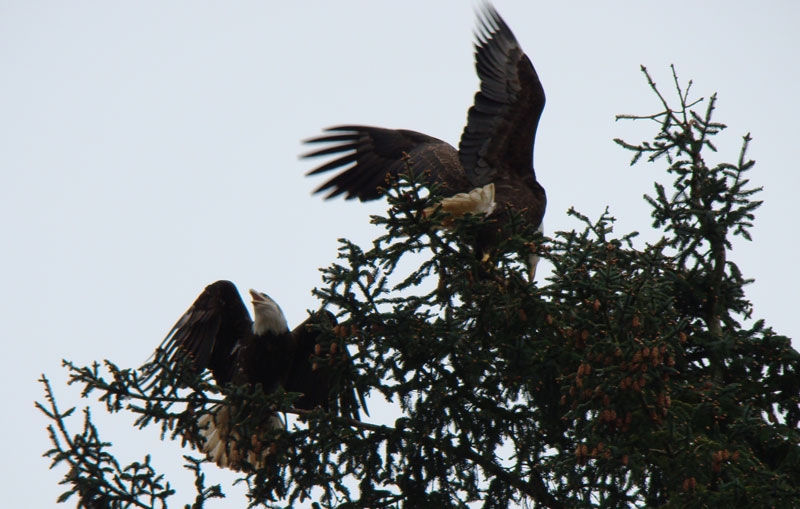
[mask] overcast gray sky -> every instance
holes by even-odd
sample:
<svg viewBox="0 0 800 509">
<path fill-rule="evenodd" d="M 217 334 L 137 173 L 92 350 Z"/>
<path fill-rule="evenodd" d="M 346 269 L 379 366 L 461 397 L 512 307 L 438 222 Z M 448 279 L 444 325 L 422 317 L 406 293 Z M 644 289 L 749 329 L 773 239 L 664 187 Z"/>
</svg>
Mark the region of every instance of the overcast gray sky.
<svg viewBox="0 0 800 509">
<path fill-rule="evenodd" d="M 477 83 L 472 61 L 474 7 L 469 1 L 337 2 L 73 2 L 0 0 L 0 232 L 3 237 L 1 314 L 5 360 L 0 382 L 4 389 L 2 505 L 8 507 L 54 506 L 63 470 L 48 471 L 46 421 L 32 406 L 43 394 L 36 380 L 43 371 L 55 381 L 62 407 L 84 403 L 63 382 L 62 357 L 84 364 L 107 358 L 123 366 L 139 366 L 206 284 L 220 278 L 268 292 L 281 304 L 291 324 L 297 324 L 316 303 L 309 291 L 320 282 L 318 269 L 334 259 L 339 236 L 365 244 L 375 236 L 367 215 L 385 210 L 385 204 L 324 203 L 309 193 L 319 182 L 302 177 L 311 164 L 297 159 L 303 140 L 336 123 L 361 123 L 418 130 L 457 144 Z M 615 124 L 615 113 L 654 113 L 659 107 L 638 68 L 647 65 L 665 92 L 671 91 L 669 65 L 674 62 L 682 80 L 693 79 L 696 97 L 719 93 L 717 120 L 730 125 L 719 140 L 720 160 L 735 160 L 743 134 L 752 132 L 753 184 L 765 187 L 752 243 L 738 241 L 731 257 L 755 283 L 748 289 L 756 314 L 781 333 L 797 338 L 797 233 L 788 210 L 796 204 L 800 66 L 800 5 L 796 2 L 551 2 L 498 0 L 495 4 L 534 63 L 548 94 L 535 149 L 537 175 L 548 192 L 547 233 L 578 226 L 564 212 L 571 206 L 594 218 L 608 205 L 618 219 L 617 232 L 641 231 L 643 240 L 655 238 L 643 197 L 656 177 L 666 182 L 661 164 L 629 168 L 630 156 L 611 141 L 620 135 L 636 142 L 653 134 L 654 124 Z M 105 418 L 99 408 L 94 414 L 125 463 L 153 450 L 158 468 L 180 471 L 180 447 L 158 442 L 156 433 L 131 431 L 129 418 Z M 212 507 L 241 507 L 230 499 Z"/>
</svg>

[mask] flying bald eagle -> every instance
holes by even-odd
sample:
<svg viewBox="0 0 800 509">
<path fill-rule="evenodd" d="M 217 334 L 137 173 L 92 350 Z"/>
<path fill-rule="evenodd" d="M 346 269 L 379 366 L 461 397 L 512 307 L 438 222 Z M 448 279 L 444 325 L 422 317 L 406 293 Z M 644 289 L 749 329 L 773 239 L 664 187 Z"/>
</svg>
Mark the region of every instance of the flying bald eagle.
<svg viewBox="0 0 800 509">
<path fill-rule="evenodd" d="M 342 195 L 347 199 L 372 200 L 380 197 L 389 177 L 394 177 L 410 168 L 417 174 L 428 175 L 430 180 L 439 184 L 444 198 L 439 206 L 454 215 L 470 212 L 487 215 L 492 221 L 478 239 L 478 250 L 482 257 L 497 241 L 498 232 L 508 219 L 507 208 L 516 210 L 533 227 L 540 231 L 546 206 L 545 190 L 536 179 L 533 163 L 533 150 L 538 123 L 545 104 L 545 94 L 537 73 L 508 26 L 491 5 L 484 5 L 478 16 L 475 50 L 476 69 L 480 80 L 480 89 L 476 94 L 457 150 L 446 142 L 419 132 L 358 125 L 346 125 L 328 128 L 325 135 L 307 140 L 308 144 L 326 144 L 302 157 L 332 156 L 336 158 L 310 171 L 306 175 L 316 175 L 336 170 L 337 174 L 316 189 L 314 193 L 326 193 L 325 200 Z M 529 260 L 532 279 L 538 257 L 532 256 Z"/>
<path fill-rule="evenodd" d="M 218 385 L 255 386 L 259 384 L 266 395 L 281 389 L 302 394 L 294 403 L 294 408 L 308 410 L 320 406 L 326 409 L 333 407 L 348 417 L 359 419 L 355 391 L 352 387 L 339 393 L 337 398 L 331 398 L 331 373 L 313 363 L 311 359 L 321 353 L 317 345 L 321 328 L 334 326 L 337 322 L 331 313 L 323 310 L 315 313 L 293 330 L 289 329 L 286 319 L 279 305 L 266 294 L 250 289 L 254 313 L 252 320 L 234 284 L 229 281 L 218 281 L 207 286 L 173 327 L 159 348 L 161 364 L 152 363 L 145 368 L 145 379 L 157 380 L 160 371 L 188 364 L 196 373 L 208 369 Z M 240 470 L 244 459 L 255 468 L 261 467 L 269 450 L 253 451 L 245 459 L 235 444 L 242 439 L 235 426 L 231 425 L 232 412 L 240 410 L 224 404 L 215 406 L 198 420 L 201 436 L 205 439 L 200 449 L 220 466 Z M 284 428 L 283 421 L 270 409 L 260 409 L 264 419 L 255 429 L 266 431 Z M 328 351 L 333 355 L 339 348 L 332 348 Z"/>
</svg>

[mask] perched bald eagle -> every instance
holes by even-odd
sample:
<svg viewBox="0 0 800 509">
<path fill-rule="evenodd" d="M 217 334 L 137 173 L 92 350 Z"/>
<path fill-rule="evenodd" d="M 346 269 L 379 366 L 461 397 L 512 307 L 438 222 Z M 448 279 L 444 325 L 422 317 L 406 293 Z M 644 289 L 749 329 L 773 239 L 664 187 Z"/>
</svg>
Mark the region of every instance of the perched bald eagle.
<svg viewBox="0 0 800 509">
<path fill-rule="evenodd" d="M 218 386 L 230 383 L 239 386 L 259 386 L 268 395 L 280 389 L 303 394 L 294 402 L 294 408 L 309 410 L 316 407 L 333 408 L 352 418 L 359 419 L 355 391 L 352 387 L 331 398 L 331 372 L 317 367 L 311 359 L 320 352 L 317 343 L 323 327 L 336 325 L 335 317 L 328 311 L 315 312 L 304 322 L 291 331 L 279 305 L 266 294 L 250 290 L 254 312 L 252 320 L 234 284 L 229 281 L 218 281 L 207 286 L 173 327 L 159 348 L 161 358 L 167 361 L 161 365 L 151 364 L 145 367 L 145 379 L 156 380 L 161 370 L 188 365 L 198 373 L 208 368 Z M 232 410 L 229 405 L 218 405 L 197 421 L 203 437 L 202 451 L 222 467 L 241 469 L 243 460 L 258 469 L 268 451 L 253 452 L 246 458 L 239 453 L 235 443 L 242 439 L 235 426 L 230 425 Z M 272 409 L 260 409 L 256 413 L 265 417 L 256 429 L 269 431 L 285 426 Z"/>
<path fill-rule="evenodd" d="M 520 47 L 511 30 L 492 6 L 485 4 L 478 15 L 479 23 L 476 35 L 475 56 L 477 73 L 480 79 L 480 89 L 476 94 L 457 150 L 446 142 L 419 132 L 358 125 L 346 125 L 328 128 L 325 135 L 307 140 L 306 143 L 328 145 L 308 153 L 302 157 L 336 156 L 336 158 L 310 171 L 306 175 L 316 175 L 336 170 L 337 174 L 316 189 L 314 193 L 326 193 L 326 200 L 342 195 L 347 199 L 372 200 L 380 197 L 389 176 L 394 177 L 410 168 L 418 175 L 426 175 L 441 186 L 443 209 L 455 215 L 467 212 L 485 214 L 492 220 L 479 239 L 478 251 L 483 255 L 497 242 L 498 232 L 507 220 L 507 208 L 516 209 L 533 228 L 540 230 L 546 206 L 545 190 L 536 179 L 533 163 L 533 150 L 538 123 L 545 104 L 544 90 L 532 63 Z M 529 259 L 532 278 L 537 257 Z"/>
</svg>

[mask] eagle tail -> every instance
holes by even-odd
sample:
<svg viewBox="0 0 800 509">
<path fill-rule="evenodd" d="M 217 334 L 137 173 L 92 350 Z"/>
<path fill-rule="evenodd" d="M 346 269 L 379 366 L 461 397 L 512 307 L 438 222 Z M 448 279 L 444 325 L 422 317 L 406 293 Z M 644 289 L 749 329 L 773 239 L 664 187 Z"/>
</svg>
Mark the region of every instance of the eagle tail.
<svg viewBox="0 0 800 509">
<path fill-rule="evenodd" d="M 238 445 L 242 438 L 238 430 L 231 427 L 231 407 L 227 405 L 215 405 L 209 412 L 198 419 L 198 424 L 203 443 L 199 449 L 220 467 L 236 470 L 242 470 L 244 460 L 255 469 L 259 469 L 265 466 L 267 457 L 272 452 L 268 442 L 265 444 L 260 432 L 256 432 L 251 437 L 251 446 L 244 456 Z M 281 418 L 276 414 L 272 414 L 263 427 L 258 427 L 266 432 L 284 428 L 284 424 Z"/>
<path fill-rule="evenodd" d="M 458 217 L 467 213 L 489 215 L 493 212 L 496 205 L 495 200 L 495 187 L 494 183 L 490 183 L 484 186 L 476 188 L 466 193 L 459 193 L 443 199 L 436 205 L 426 208 L 423 212 L 425 216 L 430 216 L 439 208 L 453 216 Z"/>
</svg>

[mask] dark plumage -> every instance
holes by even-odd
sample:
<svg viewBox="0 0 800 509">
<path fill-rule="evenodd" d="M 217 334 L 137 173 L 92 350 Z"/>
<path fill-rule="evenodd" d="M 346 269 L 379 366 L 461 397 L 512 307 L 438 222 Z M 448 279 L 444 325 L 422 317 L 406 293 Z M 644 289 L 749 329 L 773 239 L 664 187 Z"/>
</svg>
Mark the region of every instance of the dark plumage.
<svg viewBox="0 0 800 509">
<path fill-rule="evenodd" d="M 280 306 L 265 294 L 250 289 L 254 310 L 254 321 L 250 316 L 234 284 L 228 281 L 218 281 L 207 286 L 171 330 L 160 347 L 161 355 L 170 369 L 186 364 L 183 360 L 188 359 L 190 368 L 199 373 L 208 368 L 217 384 L 260 386 L 268 394 L 280 389 L 303 394 L 294 403 L 295 408 L 308 410 L 317 407 L 341 409 L 347 417 L 358 418 L 358 403 L 354 389 L 341 391 L 331 399 L 330 370 L 317 368 L 311 361 L 320 335 L 320 327 L 336 325 L 335 316 L 324 310 L 314 313 L 296 329 L 290 330 Z M 222 404 L 198 420 L 205 441 L 202 450 L 221 466 L 239 469 L 243 459 L 234 446 L 240 435 L 229 426 L 231 410 Z M 267 410 L 263 428 L 270 429 L 283 427 L 280 417 Z M 159 369 L 152 364 L 145 370 L 147 379 L 157 380 Z M 264 455 L 251 454 L 247 459 L 252 466 L 260 467 Z"/>
<path fill-rule="evenodd" d="M 418 132 L 357 125 L 345 125 L 326 129 L 327 134 L 305 141 L 310 144 L 322 144 L 327 146 L 308 153 L 303 157 L 335 156 L 336 158 L 310 171 L 307 175 L 316 175 L 333 171 L 339 172 L 316 189 L 314 193 L 326 193 L 326 200 L 342 195 L 347 199 L 372 200 L 381 196 L 381 187 L 386 187 L 387 177 L 394 177 L 410 167 L 416 174 L 426 174 L 441 186 L 441 193 L 445 197 L 493 184 L 496 207 L 477 204 L 475 210 L 484 211 L 494 220 L 494 232 L 486 232 L 481 252 L 497 241 L 494 237 L 504 221 L 506 206 L 517 210 L 532 227 L 540 229 L 546 206 L 546 192 L 536 179 L 533 164 L 533 149 L 539 120 L 545 104 L 545 94 L 534 67 L 519 45 L 512 32 L 492 6 L 486 4 L 479 14 L 479 24 L 476 35 L 475 56 L 477 73 L 480 79 L 480 90 L 476 94 L 457 150 L 446 142 Z M 444 199 L 441 205 L 448 211 L 448 200 Z"/>
</svg>

